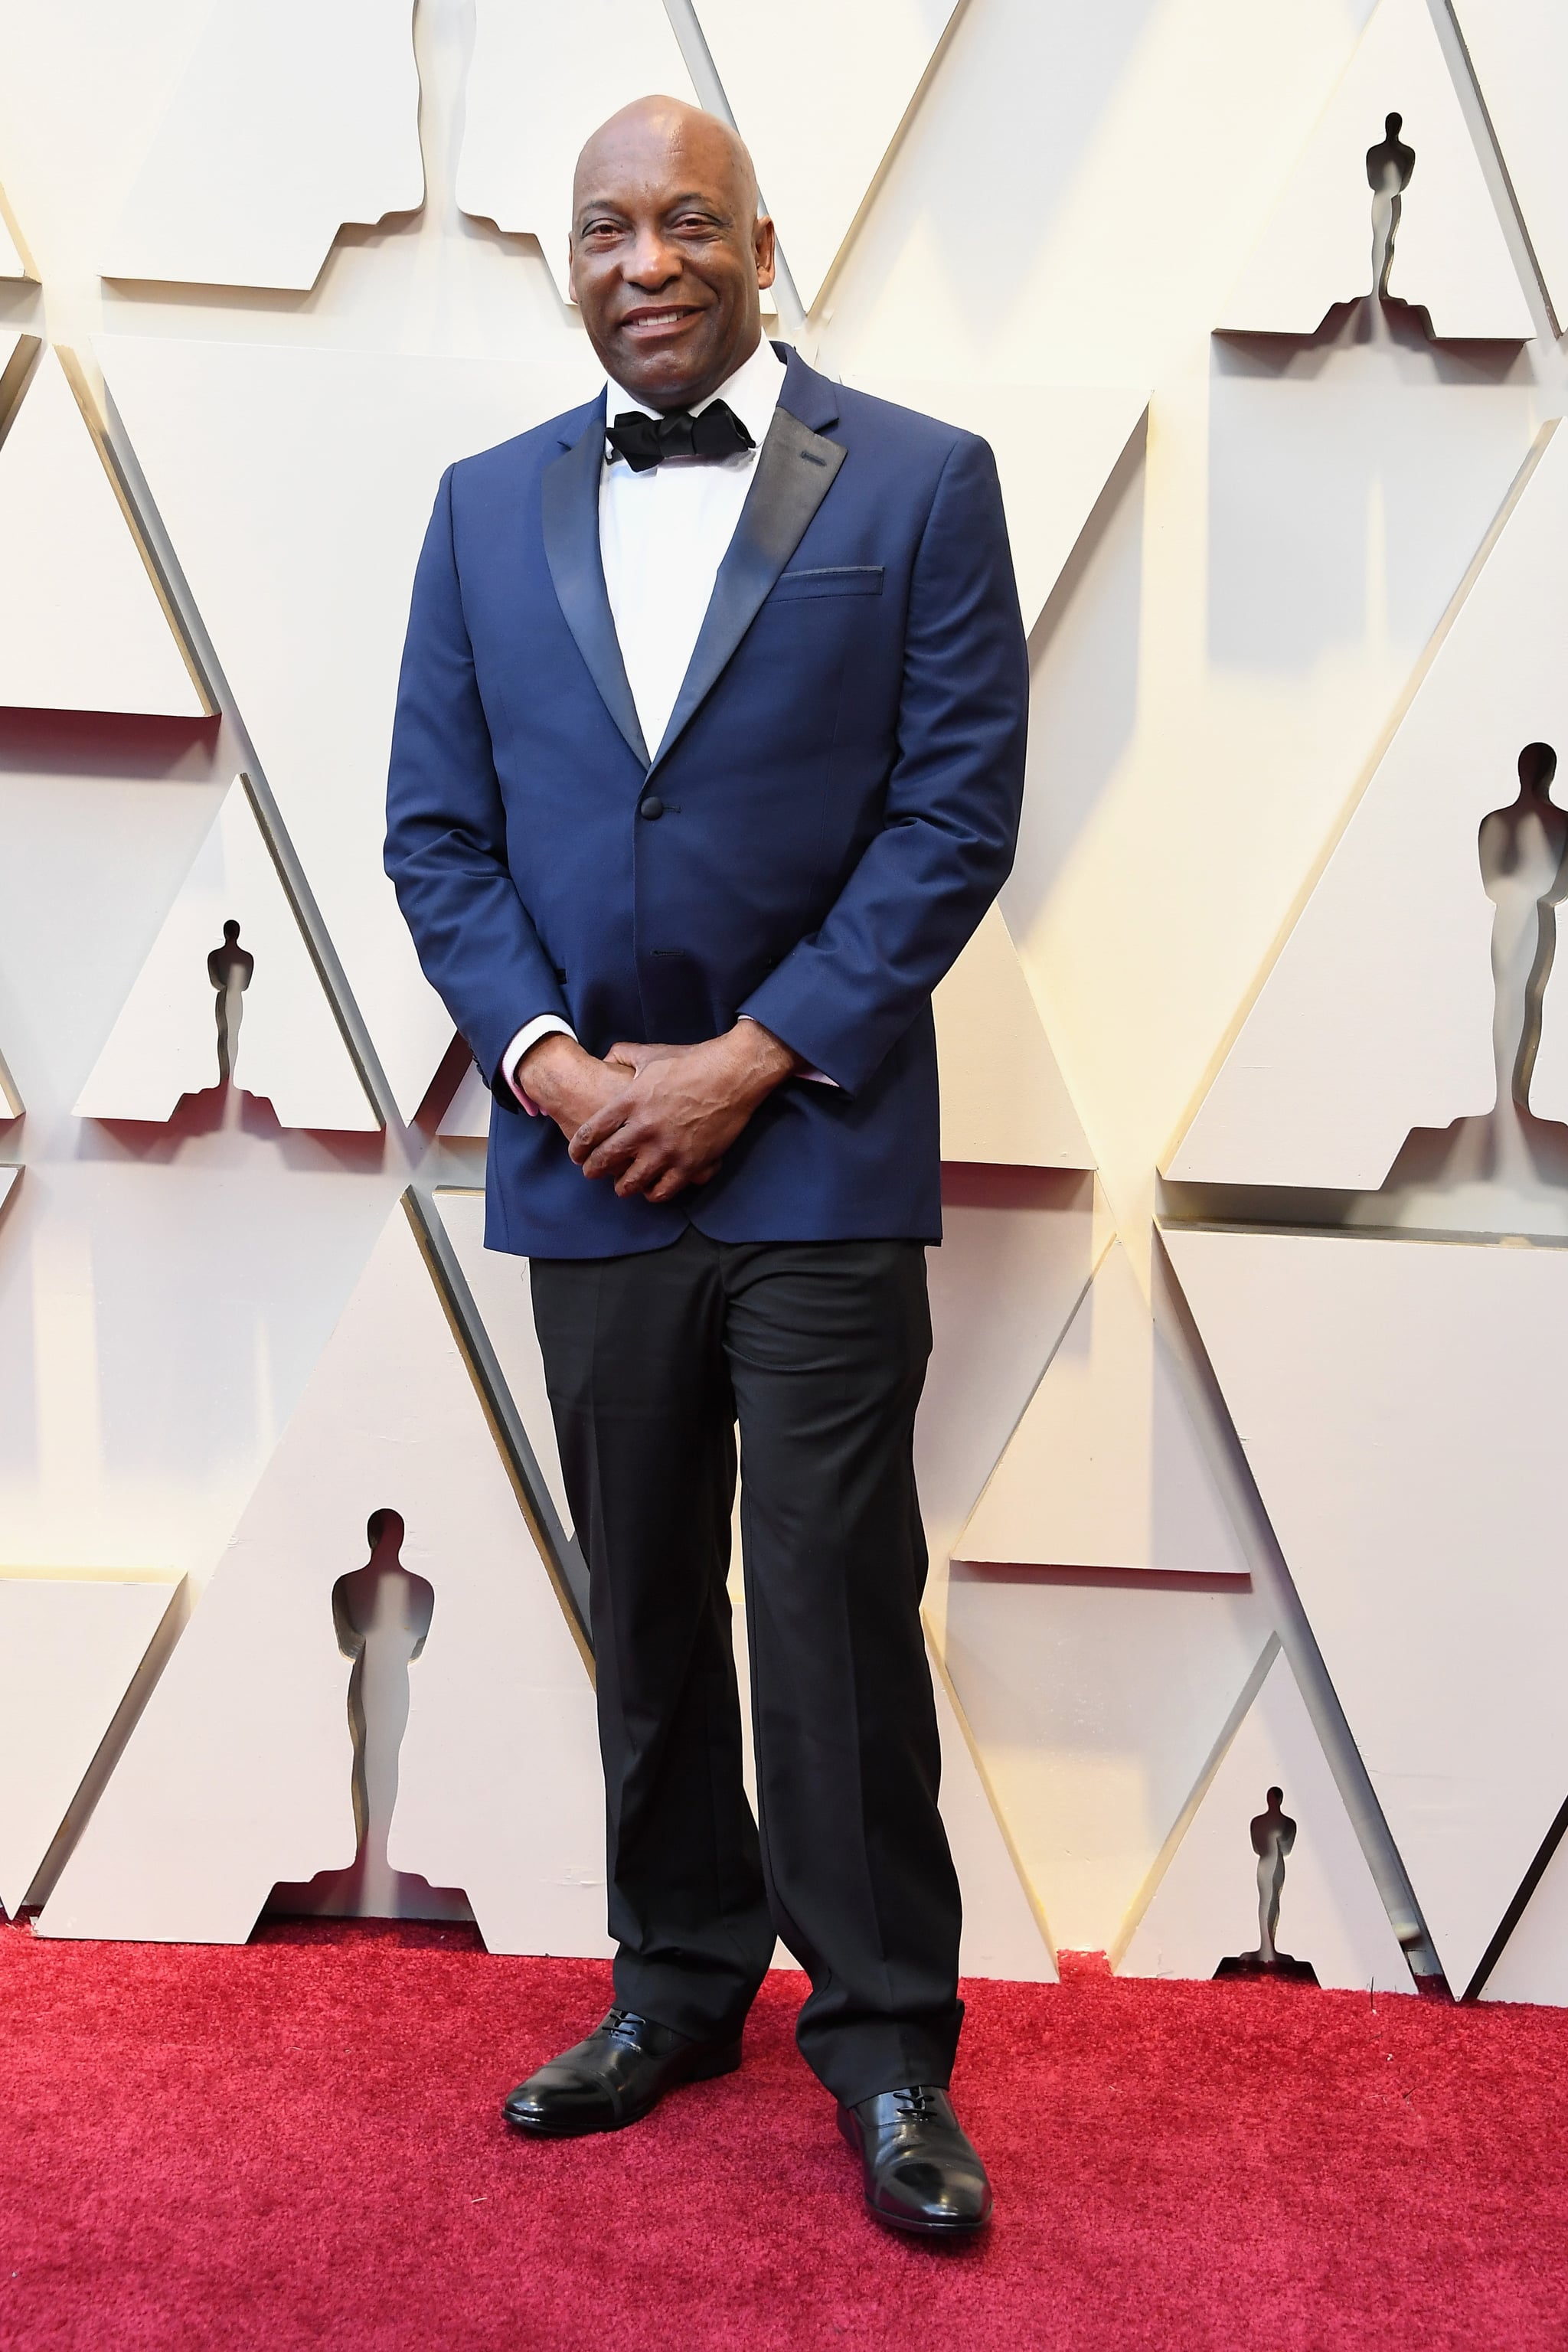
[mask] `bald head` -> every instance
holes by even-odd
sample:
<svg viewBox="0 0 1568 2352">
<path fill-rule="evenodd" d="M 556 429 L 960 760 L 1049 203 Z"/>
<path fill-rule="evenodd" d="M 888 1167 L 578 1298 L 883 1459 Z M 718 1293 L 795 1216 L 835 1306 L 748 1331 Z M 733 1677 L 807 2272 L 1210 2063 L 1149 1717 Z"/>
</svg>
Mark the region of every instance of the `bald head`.
<svg viewBox="0 0 1568 2352">
<path fill-rule="evenodd" d="M 636 100 L 602 124 L 583 148 L 574 175 L 571 252 L 571 288 L 597 354 L 615 383 L 658 409 L 686 406 L 709 397 L 750 354 L 761 336 L 759 290 L 773 281 L 773 242 L 772 222 L 759 215 L 755 173 L 747 149 L 727 124 L 677 99 L 655 95 Z"/>
<path fill-rule="evenodd" d="M 634 100 L 607 120 L 588 139 L 579 155 L 574 179 L 574 235 L 583 205 L 630 169 L 644 169 L 651 157 L 668 158 L 677 152 L 703 173 L 711 185 L 724 188 L 743 218 L 754 217 L 759 208 L 757 180 L 750 153 L 737 133 L 719 118 L 672 97 L 655 94 Z"/>
</svg>

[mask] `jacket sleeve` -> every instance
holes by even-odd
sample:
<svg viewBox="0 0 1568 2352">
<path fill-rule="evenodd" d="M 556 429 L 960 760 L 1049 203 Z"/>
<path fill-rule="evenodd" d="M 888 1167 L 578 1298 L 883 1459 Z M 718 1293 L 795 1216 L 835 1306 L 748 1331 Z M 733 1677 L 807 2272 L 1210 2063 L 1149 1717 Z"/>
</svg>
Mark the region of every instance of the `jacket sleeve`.
<svg viewBox="0 0 1568 2352">
<path fill-rule="evenodd" d="M 957 957 L 1011 869 L 1022 803 L 1028 699 L 1027 655 L 994 457 L 986 443 L 966 435 L 953 446 L 941 474 L 912 569 L 897 751 L 886 794 L 882 826 L 868 844 L 820 929 L 791 951 L 741 1007 L 851 1095 L 866 1084 Z"/>
<path fill-rule="evenodd" d="M 500 1066 L 503 1051 L 525 1023 L 546 1013 L 571 1021 L 560 986 L 509 870 L 503 804 L 463 609 L 452 530 L 452 472 L 442 478 L 416 572 L 398 690 L 389 766 L 384 862 L 423 968 L 504 1107 L 520 1108 Z"/>
</svg>

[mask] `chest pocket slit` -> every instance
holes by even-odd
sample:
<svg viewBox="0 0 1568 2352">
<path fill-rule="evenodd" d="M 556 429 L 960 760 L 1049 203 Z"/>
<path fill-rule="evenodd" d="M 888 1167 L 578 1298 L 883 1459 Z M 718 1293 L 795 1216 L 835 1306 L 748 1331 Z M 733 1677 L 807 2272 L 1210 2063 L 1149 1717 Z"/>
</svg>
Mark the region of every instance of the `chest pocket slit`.
<svg viewBox="0 0 1568 2352">
<path fill-rule="evenodd" d="M 884 567 L 868 565 L 786 570 L 778 576 L 767 601 L 771 604 L 811 598 L 881 594 L 883 589 Z"/>
</svg>

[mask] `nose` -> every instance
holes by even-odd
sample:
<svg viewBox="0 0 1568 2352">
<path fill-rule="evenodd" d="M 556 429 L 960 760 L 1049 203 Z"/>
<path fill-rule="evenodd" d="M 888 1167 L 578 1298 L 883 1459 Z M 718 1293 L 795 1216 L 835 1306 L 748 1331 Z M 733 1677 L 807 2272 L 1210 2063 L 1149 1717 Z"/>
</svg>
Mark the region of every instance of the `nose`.
<svg viewBox="0 0 1568 2352">
<path fill-rule="evenodd" d="M 646 291 L 660 290 L 680 274 L 681 263 L 679 254 L 665 238 L 658 228 L 650 225 L 638 231 L 630 254 L 623 267 L 623 274 L 626 280 Z"/>
</svg>

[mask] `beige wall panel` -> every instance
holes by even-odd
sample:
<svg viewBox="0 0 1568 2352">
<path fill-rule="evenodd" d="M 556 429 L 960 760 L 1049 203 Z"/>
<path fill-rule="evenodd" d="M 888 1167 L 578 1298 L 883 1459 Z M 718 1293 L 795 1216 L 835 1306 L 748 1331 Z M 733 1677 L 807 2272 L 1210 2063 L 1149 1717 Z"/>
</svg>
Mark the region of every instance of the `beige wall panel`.
<svg viewBox="0 0 1568 2352">
<path fill-rule="evenodd" d="M 1568 1251 L 1278 1233 L 1173 1230 L 1166 1244 L 1327 1665 L 1452 1988 L 1464 1990 L 1568 1789 L 1568 1738 L 1561 1696 L 1568 1669 L 1568 1591 L 1561 1576 L 1561 1481 L 1556 1448 L 1542 1437 L 1568 1416 L 1568 1370 L 1559 1339 L 1568 1307 Z"/>
<path fill-rule="evenodd" d="M 1094 1159 L 1044 1030 L 1037 1008 L 999 908 L 994 905 L 935 994 L 933 1002 L 940 1059 L 942 1147 L 943 1160 L 1090 1170 Z"/>
<path fill-rule="evenodd" d="M 1558 1843 L 1510 1937 L 1480 1990 L 1479 1999 L 1568 2007 L 1568 1845 Z"/>
<path fill-rule="evenodd" d="M 168 1120 L 182 1097 L 218 1086 L 216 995 L 206 970 L 210 952 L 223 949 L 226 922 L 238 920 L 238 948 L 255 957 L 255 971 L 240 1000 L 242 1015 L 231 1055 L 233 1082 L 253 1097 L 268 1101 L 284 1128 L 372 1131 L 381 1125 L 355 1068 L 260 829 L 242 779 L 229 788 L 74 1108 L 79 1118 Z"/>
<path fill-rule="evenodd" d="M 532 1316 L 528 1260 L 507 1253 L 486 1250 L 483 1240 L 485 1204 L 484 1192 L 444 1186 L 434 1195 L 434 1205 L 450 1239 L 563 1529 L 570 1535 L 574 1527 L 546 1391 L 543 1367 Z"/>
<path fill-rule="evenodd" d="M 943 1171 L 943 1242 L 926 1255 L 934 1344 L 916 1431 L 916 1467 L 924 1520 L 940 1592 L 941 1570 L 1088 1284 L 1094 1261 L 1097 1210 L 1092 1178 L 952 1164 Z"/>
<path fill-rule="evenodd" d="M 966 1563 L 1246 1576 L 1249 1567 L 1196 1436 L 1168 1344 L 1157 1328 L 1122 1244 L 1116 1241 L 1104 1257 L 953 1550 Z"/>
<path fill-rule="evenodd" d="M 475 47 L 467 89 L 463 143 L 458 169 L 458 201 L 464 211 L 536 237 L 563 299 L 567 298 L 567 250 L 574 168 L 578 152 L 592 131 L 613 113 L 638 97 L 661 92 L 695 105 L 698 100 L 661 0 L 577 0 L 566 9 L 547 0 L 477 0 Z"/>
<path fill-rule="evenodd" d="M 15 1916 L 174 1596 L 180 1580 L 163 1577 L 124 1581 L 0 1569 L 0 1906 Z"/>
<path fill-rule="evenodd" d="M 1568 320 L 1568 173 L 1564 169 L 1561 140 L 1562 96 L 1568 84 L 1568 16 L 1556 5 L 1523 5 L 1521 0 L 1450 0 L 1556 320 Z"/>
<path fill-rule="evenodd" d="M 1310 335 L 1332 306 L 1371 293 L 1373 282 L 1372 196 L 1365 159 L 1369 149 L 1383 142 L 1387 114 L 1402 114 L 1401 138 L 1416 158 L 1402 205 L 1388 284 L 1389 295 L 1427 310 L 1434 334 L 1442 338 L 1527 339 L 1535 331 L 1426 0 L 1381 0 L 1216 324 L 1221 331 Z"/>
<path fill-rule="evenodd" d="M 861 388 L 985 438 L 995 455 L 1026 628 L 1033 628 L 1110 478 L 1147 413 L 1148 392 L 1113 385 L 1026 383 L 958 383 L 894 377 L 875 379 L 852 378 Z"/>
<path fill-rule="evenodd" d="M 347 1681 L 331 1613 L 332 1584 L 364 1562 L 369 1516 L 388 1507 L 405 1519 L 403 1565 L 434 1587 L 435 1614 L 424 1654 L 410 1670 L 410 1708 L 391 1838 L 393 1865 L 468 1889 L 481 1930 L 502 1948 L 593 1953 L 604 1949 L 603 1824 L 591 1683 L 536 1549 L 403 1208 L 396 1208 L 212 1580 L 39 1922 L 47 1935 L 202 1941 L 243 1940 L 274 1885 L 346 1866 L 354 1854 Z"/>
<path fill-rule="evenodd" d="M 1046 1920 L 1026 1882 L 1019 1859 L 998 1812 L 951 1685 L 933 1647 L 928 1642 L 942 1748 L 941 1809 L 960 1884 L 963 1910 L 959 1964 L 962 1975 L 1036 1982 L 1056 1982 L 1058 1973 Z"/>
<path fill-rule="evenodd" d="M 824 0 L 697 0 L 697 13 L 730 107 L 755 161 L 763 201 L 776 222 L 782 248 L 803 306 L 811 310 L 953 14 L 955 0 L 861 0 L 849 11 Z"/>
<path fill-rule="evenodd" d="M 1265 1601 L 1237 1580 L 1235 1591 L 1106 1576 L 1072 1582 L 1037 1575 L 972 1570 L 954 1566 L 947 1596 L 943 1659 L 1002 1817 L 1047 1920 L 1056 1950 L 1109 1949 L 1204 1768 L 1271 1630 Z"/>
<path fill-rule="evenodd" d="M 1297 1822 L 1297 1835 L 1287 1863 L 1276 1948 L 1312 1965 L 1321 1986 L 1409 1992 L 1412 1979 L 1288 1661 L 1273 1636 L 1243 1696 L 1246 1710 L 1209 1764 L 1121 1933 L 1111 1957 L 1120 1975 L 1159 1978 L 1211 1979 L 1223 1958 L 1258 1950 L 1260 1938 L 1257 1857 L 1250 1843 L 1250 1821 L 1264 1812 L 1269 1788 L 1281 1788 L 1284 1811 Z"/>
<path fill-rule="evenodd" d="M 1560 558 L 1568 525 L 1568 436 L 1554 433 L 1506 502 L 1501 529 L 1434 651 L 1395 731 L 1165 1172 L 1187 1180 L 1375 1190 L 1410 1132 L 1489 1110 L 1494 1099 L 1492 922 L 1476 845 L 1482 817 L 1517 797 L 1519 752 L 1532 740 L 1568 744 L 1568 683 L 1560 653 L 1568 627 L 1568 573 Z"/>
<path fill-rule="evenodd" d="M 313 284 L 341 225 L 417 208 L 425 196 L 410 0 L 215 0 L 100 261 L 106 277 L 305 289 Z"/>
<path fill-rule="evenodd" d="M 0 705 L 198 718 L 205 709 L 60 361 L 53 350 L 44 351 L 0 449 Z"/>
<path fill-rule="evenodd" d="M 110 337 L 98 346 L 110 390 L 128 430 L 404 1118 L 411 1118 L 451 1040 L 451 1022 L 423 978 L 381 862 L 387 750 L 413 572 L 440 475 L 448 462 L 534 425 L 592 390 L 596 375 L 583 339 L 563 333 L 553 364 Z"/>
<path fill-rule="evenodd" d="M 476 1065 L 469 1063 L 438 1125 L 437 1133 L 445 1138 L 489 1141 L 492 1096 Z"/>
<path fill-rule="evenodd" d="M 0 196 L 0 279 L 20 279 L 31 278 L 35 275 L 21 249 L 5 214 L 4 199 Z"/>
</svg>

